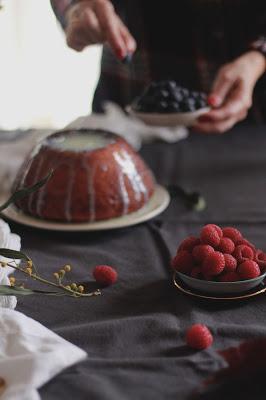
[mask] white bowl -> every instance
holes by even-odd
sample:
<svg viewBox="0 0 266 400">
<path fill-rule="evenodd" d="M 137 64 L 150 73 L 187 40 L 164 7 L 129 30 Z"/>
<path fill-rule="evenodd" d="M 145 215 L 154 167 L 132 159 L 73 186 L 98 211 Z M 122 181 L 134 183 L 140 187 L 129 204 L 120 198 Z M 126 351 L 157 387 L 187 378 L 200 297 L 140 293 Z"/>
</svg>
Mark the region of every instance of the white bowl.
<svg viewBox="0 0 266 400">
<path fill-rule="evenodd" d="M 165 126 L 172 127 L 181 125 L 184 126 L 192 126 L 196 121 L 198 117 L 210 111 L 210 107 L 205 107 L 197 110 L 193 112 L 173 113 L 150 113 L 140 112 L 134 111 L 131 106 L 127 106 L 126 111 L 132 116 L 144 122 L 145 124 L 153 126 Z"/>
<path fill-rule="evenodd" d="M 203 292 L 215 294 L 230 294 L 247 292 L 262 283 L 266 275 L 266 271 L 261 275 L 257 277 L 252 279 L 233 282 L 223 282 L 209 281 L 193 278 L 177 271 L 175 272 L 181 280 L 189 287 L 197 290 Z"/>
</svg>

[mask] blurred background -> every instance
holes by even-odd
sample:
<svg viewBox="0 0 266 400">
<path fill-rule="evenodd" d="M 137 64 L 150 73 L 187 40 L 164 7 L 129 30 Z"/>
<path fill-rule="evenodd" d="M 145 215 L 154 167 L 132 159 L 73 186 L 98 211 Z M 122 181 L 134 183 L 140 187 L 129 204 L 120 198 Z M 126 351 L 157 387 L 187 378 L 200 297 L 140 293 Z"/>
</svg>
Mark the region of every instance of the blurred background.
<svg viewBox="0 0 266 400">
<path fill-rule="evenodd" d="M 15 129 L 19 128 L 26 129 L 30 127 L 43 128 L 61 128 L 79 116 L 90 112 L 92 98 L 99 72 L 99 64 L 101 52 L 101 46 L 91 47 L 81 53 L 74 52 L 66 46 L 64 36 L 61 28 L 56 20 L 51 8 L 49 0 L 2 0 L 3 7 L 0 13 L 0 100 L 0 129 Z"/>
</svg>

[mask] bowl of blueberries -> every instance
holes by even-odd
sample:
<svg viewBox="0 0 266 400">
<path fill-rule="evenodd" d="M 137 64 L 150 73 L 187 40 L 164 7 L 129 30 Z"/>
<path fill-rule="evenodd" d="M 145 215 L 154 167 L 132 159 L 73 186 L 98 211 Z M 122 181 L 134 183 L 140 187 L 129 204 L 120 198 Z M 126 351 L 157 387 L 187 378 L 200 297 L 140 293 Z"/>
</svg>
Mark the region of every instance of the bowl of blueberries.
<svg viewBox="0 0 266 400">
<path fill-rule="evenodd" d="M 207 103 L 207 98 L 206 94 L 202 92 L 192 91 L 184 87 L 178 86 L 176 82 L 172 80 L 166 81 L 152 82 L 141 95 L 134 100 L 131 105 L 126 108 L 129 114 L 141 120 L 148 125 L 159 126 L 178 126 L 176 125 L 191 126 L 194 124 L 198 117 L 208 112 L 210 108 Z"/>
</svg>

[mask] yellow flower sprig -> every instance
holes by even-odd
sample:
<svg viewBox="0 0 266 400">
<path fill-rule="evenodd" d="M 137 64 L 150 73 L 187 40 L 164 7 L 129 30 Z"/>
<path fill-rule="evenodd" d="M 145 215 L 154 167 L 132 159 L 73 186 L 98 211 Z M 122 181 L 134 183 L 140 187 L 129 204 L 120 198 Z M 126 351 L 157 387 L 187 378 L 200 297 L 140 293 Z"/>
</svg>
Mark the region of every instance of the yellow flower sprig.
<svg viewBox="0 0 266 400">
<path fill-rule="evenodd" d="M 1 289 L 1 284 L 0 287 L 0 295 L 13 294 L 17 295 L 18 294 L 35 294 L 60 295 L 64 295 L 77 298 L 84 297 L 88 297 L 100 295 L 101 291 L 98 289 L 94 291 L 86 293 L 83 285 L 77 285 L 77 283 L 73 282 L 65 284 L 63 282 L 67 273 L 69 273 L 72 269 L 70 265 L 66 265 L 53 274 L 53 281 L 42 277 L 36 271 L 36 267 L 31 259 L 27 259 L 22 265 L 18 265 L 15 260 L 8 262 L 0 262 L 0 267 L 4 268 L 7 266 L 11 267 L 25 275 L 29 278 L 33 280 L 37 281 L 47 286 L 51 286 L 57 291 L 43 291 L 31 289 L 27 289 L 23 292 L 24 288 L 16 285 L 16 279 L 14 276 L 10 276 L 9 280 L 11 285 L 10 290 L 5 286 L 2 294 Z"/>
</svg>

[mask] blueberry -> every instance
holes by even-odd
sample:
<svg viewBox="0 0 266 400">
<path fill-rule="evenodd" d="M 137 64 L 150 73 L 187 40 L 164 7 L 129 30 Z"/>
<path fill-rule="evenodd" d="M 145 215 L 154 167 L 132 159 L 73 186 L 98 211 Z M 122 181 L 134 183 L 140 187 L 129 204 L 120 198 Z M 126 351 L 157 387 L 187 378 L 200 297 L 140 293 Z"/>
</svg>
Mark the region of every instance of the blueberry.
<svg viewBox="0 0 266 400">
<path fill-rule="evenodd" d="M 183 94 L 179 91 L 175 91 L 175 93 L 173 95 L 174 100 L 179 103 L 181 103 L 184 99 L 184 98 Z"/>
<path fill-rule="evenodd" d="M 195 101 L 193 98 L 188 98 L 187 101 L 188 111 L 191 111 L 192 112 L 196 110 L 196 106 Z"/>
<path fill-rule="evenodd" d="M 169 102 L 167 109 L 168 112 L 179 112 L 180 110 L 179 104 L 177 102 L 171 101 L 173 102 Z"/>
<path fill-rule="evenodd" d="M 167 90 L 163 89 L 161 89 L 160 92 L 161 97 L 165 99 L 167 99 L 169 96 L 169 92 Z"/>
<path fill-rule="evenodd" d="M 198 109 L 206 107 L 207 105 L 205 100 L 198 98 L 200 99 L 197 99 L 195 103 L 196 107 L 196 109 Z"/>
<path fill-rule="evenodd" d="M 186 99 L 180 104 L 180 108 L 182 112 L 190 112 L 195 111 L 196 108 L 194 99 L 188 98 L 190 99 Z"/>
<path fill-rule="evenodd" d="M 160 101 L 157 106 L 157 111 L 160 112 L 166 112 L 167 110 L 168 105 L 166 101 Z"/>
<path fill-rule="evenodd" d="M 174 93 L 176 89 L 176 82 L 174 81 L 168 81 L 166 85 L 165 84 L 165 89 L 169 91 L 169 93 Z"/>
<path fill-rule="evenodd" d="M 181 87 L 180 92 L 184 97 L 189 97 L 189 93 L 190 94 L 188 89 L 182 88 Z"/>
<path fill-rule="evenodd" d="M 193 91 L 190 93 L 190 97 L 196 100 L 197 99 L 199 98 L 200 93 L 196 91 Z"/>
<path fill-rule="evenodd" d="M 207 94 L 203 92 L 199 92 L 199 97 L 205 100 L 207 99 Z"/>
</svg>

